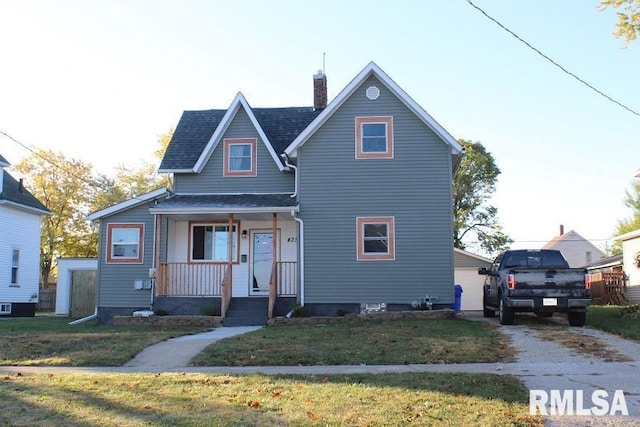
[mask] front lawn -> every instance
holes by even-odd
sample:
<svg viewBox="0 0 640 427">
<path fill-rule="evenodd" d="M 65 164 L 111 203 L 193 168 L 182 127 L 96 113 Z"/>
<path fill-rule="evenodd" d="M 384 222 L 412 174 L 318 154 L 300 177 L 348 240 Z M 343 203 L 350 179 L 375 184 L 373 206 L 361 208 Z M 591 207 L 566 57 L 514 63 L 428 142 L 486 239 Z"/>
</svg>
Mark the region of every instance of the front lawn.
<svg viewBox="0 0 640 427">
<path fill-rule="evenodd" d="M 49 374 L 5 375 L 0 381 L 0 425 L 38 426 L 142 426 L 200 426 L 343 425 L 366 426 L 382 425 L 503 426 L 543 426 L 542 418 L 529 415 L 528 390 L 514 377 L 491 374 L 429 373 L 321 376 L 294 376 L 173 374 Z"/>
<path fill-rule="evenodd" d="M 174 337 L 204 331 L 202 327 L 144 325 L 119 326 L 109 325 L 98 325 L 95 320 L 75 325 L 68 325 L 69 319 L 57 317 L 36 317 L 34 318 L 5 318 L 0 320 L 0 365 L 65 366 L 121 366 L 149 345 Z"/>
<path fill-rule="evenodd" d="M 459 319 L 397 320 L 384 319 L 366 320 L 328 320 L 315 323 L 290 323 L 278 324 L 250 333 L 222 340 L 208 347 L 191 362 L 196 366 L 226 366 L 307 365 L 461 363 L 508 361 L 513 354 L 504 337 L 492 326 L 484 322 L 475 322 Z"/>
</svg>

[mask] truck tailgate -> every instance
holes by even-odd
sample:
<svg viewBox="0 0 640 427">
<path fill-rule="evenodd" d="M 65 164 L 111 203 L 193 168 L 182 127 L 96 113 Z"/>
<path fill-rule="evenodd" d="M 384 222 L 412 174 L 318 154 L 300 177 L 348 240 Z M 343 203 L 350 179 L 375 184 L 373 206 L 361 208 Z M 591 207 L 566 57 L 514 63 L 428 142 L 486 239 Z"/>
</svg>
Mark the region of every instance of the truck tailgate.
<svg viewBox="0 0 640 427">
<path fill-rule="evenodd" d="M 575 289 L 585 289 L 585 277 L 586 271 L 583 269 L 558 269 L 540 270 L 513 268 L 508 273 L 515 275 L 516 289 L 556 289 L 560 290 Z"/>
</svg>

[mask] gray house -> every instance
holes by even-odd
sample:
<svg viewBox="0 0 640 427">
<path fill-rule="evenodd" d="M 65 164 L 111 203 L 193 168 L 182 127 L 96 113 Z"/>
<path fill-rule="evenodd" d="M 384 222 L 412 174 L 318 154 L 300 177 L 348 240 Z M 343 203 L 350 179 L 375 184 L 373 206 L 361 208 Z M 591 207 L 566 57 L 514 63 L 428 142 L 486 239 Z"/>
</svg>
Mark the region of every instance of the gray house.
<svg viewBox="0 0 640 427">
<path fill-rule="evenodd" d="M 321 72 L 314 76 L 314 106 L 301 108 L 252 108 L 240 92 L 226 110 L 184 111 L 158 171 L 173 175 L 173 190 L 159 190 L 90 215 L 101 223 L 98 317 L 103 321 L 140 309 L 164 310 L 171 314 L 199 314 L 216 306 L 227 324 L 264 323 L 268 317 L 285 314 L 297 303 L 310 315 L 327 315 L 383 306 L 390 310 L 410 308 L 411 302 L 426 294 L 435 298 L 439 306 L 452 304 L 454 277 L 452 179 L 463 153 L 459 143 L 375 64 L 370 62 L 327 106 L 326 76 Z"/>
</svg>

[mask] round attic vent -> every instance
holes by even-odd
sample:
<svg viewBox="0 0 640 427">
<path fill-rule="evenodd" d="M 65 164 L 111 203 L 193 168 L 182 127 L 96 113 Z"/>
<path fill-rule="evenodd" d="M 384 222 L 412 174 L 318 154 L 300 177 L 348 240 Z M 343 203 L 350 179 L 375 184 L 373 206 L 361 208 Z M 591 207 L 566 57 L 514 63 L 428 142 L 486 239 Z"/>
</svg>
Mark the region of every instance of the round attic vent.
<svg viewBox="0 0 640 427">
<path fill-rule="evenodd" d="M 370 86 L 366 91 L 366 95 L 368 99 L 372 100 L 376 100 L 380 95 L 380 90 L 375 86 Z"/>
</svg>

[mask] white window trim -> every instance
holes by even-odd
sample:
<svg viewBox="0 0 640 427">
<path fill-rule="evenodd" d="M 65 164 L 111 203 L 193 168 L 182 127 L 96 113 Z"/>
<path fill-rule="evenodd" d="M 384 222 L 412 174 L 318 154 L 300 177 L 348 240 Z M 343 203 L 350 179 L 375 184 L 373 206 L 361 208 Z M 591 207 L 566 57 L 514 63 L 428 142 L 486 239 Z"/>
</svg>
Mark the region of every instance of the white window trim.
<svg viewBox="0 0 640 427">
<path fill-rule="evenodd" d="M 378 216 L 376 217 L 356 217 L 357 261 L 395 261 L 395 218 L 392 216 Z M 368 224 L 383 224 L 387 225 L 388 252 L 386 254 L 374 253 L 366 253 L 364 250 L 364 226 Z"/>
<path fill-rule="evenodd" d="M 390 159 L 394 158 L 394 135 L 393 116 L 372 116 L 368 117 L 355 117 L 355 159 Z M 363 152 L 363 124 L 384 124 L 386 132 L 386 151 L 382 152 Z"/>
<path fill-rule="evenodd" d="M 193 259 L 193 244 L 194 246 L 193 231 L 194 227 L 199 226 L 210 226 L 214 227 L 214 240 L 215 238 L 215 227 L 219 226 L 228 227 L 228 222 L 191 222 L 189 225 L 189 241 L 188 256 L 189 262 L 196 263 L 225 263 L 229 260 L 201 259 Z M 232 255 L 232 263 L 235 264 L 239 263 L 240 239 L 240 221 L 234 221 L 233 226 L 235 229 L 235 249 Z M 215 249 L 215 239 L 212 243 Z M 215 253 L 213 253 L 214 259 L 215 257 Z"/>
<path fill-rule="evenodd" d="M 144 247 L 145 223 L 107 223 L 107 245 L 106 264 L 142 264 L 144 261 Z M 123 229 L 121 228 L 137 229 L 139 230 L 138 237 L 139 235 L 138 248 L 138 255 L 136 258 L 130 257 L 114 257 L 113 253 L 112 230 L 117 229 Z"/>
<path fill-rule="evenodd" d="M 20 269 L 20 249 L 12 249 L 11 253 L 10 282 L 10 287 L 19 287 Z M 15 259 L 17 253 L 17 263 Z M 15 276 L 15 281 L 14 279 Z"/>
</svg>

